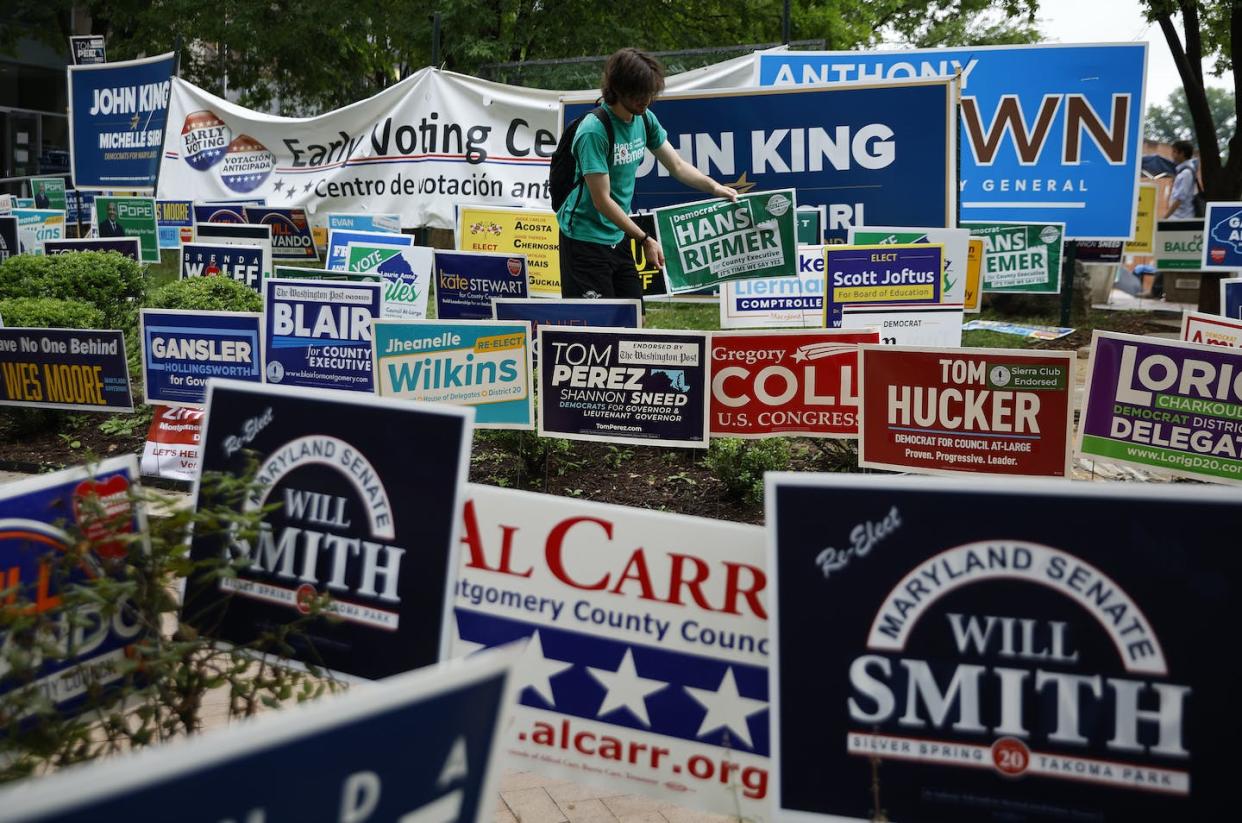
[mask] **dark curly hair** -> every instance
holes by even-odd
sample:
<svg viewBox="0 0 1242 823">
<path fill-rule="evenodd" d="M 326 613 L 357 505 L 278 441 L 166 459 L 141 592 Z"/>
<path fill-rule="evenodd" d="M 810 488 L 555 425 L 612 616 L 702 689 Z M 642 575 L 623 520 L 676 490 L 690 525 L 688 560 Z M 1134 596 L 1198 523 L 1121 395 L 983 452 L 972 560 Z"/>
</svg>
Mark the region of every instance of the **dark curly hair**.
<svg viewBox="0 0 1242 823">
<path fill-rule="evenodd" d="M 601 87 L 603 100 L 610 105 L 614 104 L 621 98 L 654 97 L 664 90 L 664 66 L 653 56 L 636 48 L 628 47 L 619 50 L 610 56 L 605 65 Z"/>
</svg>

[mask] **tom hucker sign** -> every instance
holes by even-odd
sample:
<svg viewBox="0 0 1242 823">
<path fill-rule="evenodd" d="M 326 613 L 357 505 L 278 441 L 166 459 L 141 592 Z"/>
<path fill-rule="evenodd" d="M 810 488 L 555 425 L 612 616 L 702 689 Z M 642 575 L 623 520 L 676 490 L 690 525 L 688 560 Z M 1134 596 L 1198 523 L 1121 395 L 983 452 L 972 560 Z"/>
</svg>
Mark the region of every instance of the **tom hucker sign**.
<svg viewBox="0 0 1242 823">
<path fill-rule="evenodd" d="M 641 794 L 681 806 L 769 823 L 767 608 L 762 529 L 753 526 L 470 484 L 463 512 L 462 549 L 447 621 L 456 620 L 453 655 L 524 639 L 528 642 L 514 672 L 519 697 L 503 742 L 511 764 L 555 778 L 623 793 Z"/>
<path fill-rule="evenodd" d="M 386 399 L 356 393 L 211 380 L 201 447 L 201 475 L 194 494 L 196 510 L 226 508 L 243 513 L 262 513 L 258 530 L 195 534 L 190 551 L 195 562 L 217 558 L 232 562 L 237 576 L 222 577 L 203 564 L 188 578 L 181 620 L 200 631 L 232 643 L 260 643 L 273 628 L 302 620 L 318 602 L 324 610 L 288 636 L 290 658 L 360 678 L 378 679 L 435 662 L 447 636 L 440 625 L 452 570 L 457 567 L 459 490 L 466 477 L 473 411 L 453 406 Z M 245 495 L 232 495 L 201 479 L 214 473 L 255 480 Z"/>
<path fill-rule="evenodd" d="M 863 346 L 860 357 L 862 389 L 859 466 L 932 474 L 968 472 L 1014 476 L 1069 477 L 1075 352 L 1021 352 L 1009 349 L 925 349 L 890 346 Z"/>
<path fill-rule="evenodd" d="M 264 339 L 265 376 L 268 383 L 340 389 L 370 393 L 374 390 L 372 366 L 372 321 L 381 316 L 382 286 L 377 283 L 352 283 L 306 280 L 271 280 L 265 281 Z"/>
<path fill-rule="evenodd" d="M 1076 451 L 1083 456 L 1164 469 L 1179 475 L 1217 482 L 1242 483 L 1242 351 L 1218 346 L 1199 345 L 1142 336 L 1096 331 L 1093 338 Z"/>
<path fill-rule="evenodd" d="M 875 246 L 824 246 L 825 310 L 825 327 L 840 327 L 843 305 L 932 304 L 941 302 L 944 261 L 944 248 L 941 244 L 916 243 Z"/>
<path fill-rule="evenodd" d="M 1222 559 L 1222 537 L 1242 532 L 1242 509 L 1235 490 L 1033 480 L 899 478 L 769 473 L 767 494 L 772 615 L 776 815 L 795 821 L 910 820 L 980 823 L 999 820 L 1167 821 L 1215 819 L 1235 802 L 1237 779 L 1228 764 L 1238 729 L 1232 667 L 1203 644 L 1204 631 L 1230 636 L 1238 627 L 1236 562 Z"/>
<path fill-rule="evenodd" d="M 858 345 L 864 343 L 879 344 L 878 331 L 811 330 L 805 331 L 717 332 L 711 336 L 712 392 L 710 411 L 710 435 L 755 438 L 793 435 L 815 437 L 853 438 L 858 434 L 859 396 Z"/>
</svg>

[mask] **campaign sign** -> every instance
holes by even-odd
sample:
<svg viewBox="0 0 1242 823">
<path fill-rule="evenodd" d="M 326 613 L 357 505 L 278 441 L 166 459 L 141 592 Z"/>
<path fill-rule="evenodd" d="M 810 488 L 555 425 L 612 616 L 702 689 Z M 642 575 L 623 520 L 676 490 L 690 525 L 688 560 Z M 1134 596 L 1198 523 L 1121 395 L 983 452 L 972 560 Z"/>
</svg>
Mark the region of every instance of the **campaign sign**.
<svg viewBox="0 0 1242 823">
<path fill-rule="evenodd" d="M 763 562 L 763 532 L 759 527 L 471 484 L 463 513 L 463 550 L 455 581 L 453 608 L 457 630 L 450 653 L 456 655 L 525 638 L 528 644 L 513 673 L 520 691 L 503 744 L 512 763 L 550 777 L 624 793 L 638 793 L 682 806 L 769 823 L 767 579 Z"/>
<path fill-rule="evenodd" d="M 1121 261 L 1124 244 L 1120 241 L 1113 242 L 1099 241 L 1076 241 L 1075 259 L 1085 263 L 1117 263 Z"/>
<path fill-rule="evenodd" d="M 260 246 L 196 243 L 182 243 L 180 253 L 180 278 L 204 276 L 225 276 L 245 284 L 257 292 L 262 293 L 263 250 Z"/>
<path fill-rule="evenodd" d="M 1199 271 L 1203 263 L 1204 245 L 1204 219 L 1181 219 L 1179 220 L 1160 220 L 1156 222 L 1155 241 L 1155 265 L 1159 271 L 1176 271 L 1180 270 Z"/>
<path fill-rule="evenodd" d="M 122 255 L 136 262 L 140 262 L 140 240 L 136 237 L 127 237 L 123 238 L 90 238 L 51 240 L 44 241 L 43 248 L 46 255 L 87 251 L 98 252 L 114 252 Z"/>
<path fill-rule="evenodd" d="M 824 326 L 830 328 L 840 327 L 843 306 L 847 304 L 865 304 L 869 306 L 892 304 L 932 304 L 941 302 L 944 252 L 944 246 L 937 244 L 891 244 L 883 247 L 835 245 L 824 246 L 825 274 Z"/>
<path fill-rule="evenodd" d="M 141 263 L 160 263 L 155 201 L 151 198 L 96 196 L 94 202 L 96 235 L 101 238 L 136 237 L 140 240 Z"/>
<path fill-rule="evenodd" d="M 941 290 L 941 302 L 959 304 L 965 301 L 970 233 L 964 229 L 927 229 L 903 227 L 867 226 L 850 229 L 848 243 L 854 245 L 885 245 L 909 243 L 923 244 L 930 243 L 942 245 L 944 257 Z"/>
<path fill-rule="evenodd" d="M 559 257 L 559 226 L 553 211 L 473 206 L 460 206 L 458 210 L 456 232 L 458 249 L 464 251 L 478 251 L 525 255 L 529 282 L 529 295 L 533 297 L 559 298 L 561 294 Z"/>
<path fill-rule="evenodd" d="M 33 177 L 29 180 L 35 208 L 67 211 L 66 189 L 64 177 Z"/>
<path fill-rule="evenodd" d="M 1157 198 L 1156 185 L 1149 183 L 1144 183 L 1139 185 L 1138 199 L 1135 222 L 1135 231 L 1131 239 L 1127 240 L 1124 245 L 1124 253 L 1130 255 L 1149 255 L 1154 253 L 1154 235 L 1156 219 L 1156 204 Z"/>
<path fill-rule="evenodd" d="M 962 307 L 947 305 L 905 306 L 873 306 L 861 304 L 843 306 L 840 328 L 854 330 L 875 329 L 880 332 L 880 344 L 890 346 L 910 346 L 948 348 L 961 347 L 964 313 Z"/>
<path fill-rule="evenodd" d="M 1140 172 L 1147 44 L 1141 43 L 1068 45 L 1019 45 L 879 51 L 825 52 L 782 51 L 757 53 L 759 85 L 780 87 L 849 81 L 908 81 L 912 78 L 961 75 L 961 220 L 972 221 L 1064 222 L 1071 238 L 1127 240 L 1133 235 L 1135 192 Z M 927 223 L 885 220 L 896 225 L 950 225 L 946 222 Z M 938 135 L 939 120 L 926 120 L 933 137 Z M 874 223 L 878 215 L 869 207 L 866 216 Z M 872 114 L 872 122 L 891 122 Z M 933 191 L 917 185 L 910 191 Z M 899 153 L 910 148 L 899 143 Z"/>
<path fill-rule="evenodd" d="M 662 94 L 652 108 L 676 152 L 705 174 L 741 191 L 797 189 L 799 206 L 826 206 L 828 240 L 842 242 L 849 226 L 867 224 L 941 227 L 953 225 L 956 213 L 957 85 L 951 77 L 897 83 L 813 88 L 747 88 Z M 697 196 L 695 190 L 674 180 L 649 152 L 637 172 L 633 209 L 650 209 L 688 202 Z M 562 101 L 562 126 L 593 108 L 598 95 L 594 92 Z"/>
<path fill-rule="evenodd" d="M 1074 381 L 1075 352 L 1031 352 L 1006 349 L 924 350 L 912 347 L 863 346 L 860 357 L 862 390 L 859 461 L 861 467 L 934 474 L 969 472 L 1015 476 L 1069 477 L 1069 469 Z"/>
<path fill-rule="evenodd" d="M 436 316 L 440 319 L 493 319 L 492 300 L 498 298 L 526 298 L 528 294 L 528 274 L 526 256 L 518 254 L 479 252 L 456 252 L 436 250 L 434 259 Z"/>
<path fill-rule="evenodd" d="M 66 217 L 64 211 L 14 208 L 10 214 L 17 220 L 18 232 L 18 245 L 21 253 L 43 255 L 43 242 L 50 240 L 65 240 L 65 227 Z"/>
<path fill-rule="evenodd" d="M 665 297 L 668 293 L 663 271 L 656 261 L 647 258 L 643 243 L 636 239 L 627 236 L 622 242 L 628 245 L 643 288 L 643 298 Z M 655 218 L 652 213 L 629 214 L 630 219 L 645 233 L 654 237 L 657 233 Z"/>
<path fill-rule="evenodd" d="M 203 224 L 249 224 L 245 216 L 245 204 L 238 203 L 205 204 L 195 203 L 192 209 L 193 220 L 196 225 Z"/>
<path fill-rule="evenodd" d="M 710 371 L 705 333 L 640 330 L 617 331 L 556 328 L 545 325 L 539 328 L 539 435 L 582 440 L 707 448 L 708 432 L 708 390 Z"/>
<path fill-rule="evenodd" d="M 874 329 L 860 332 L 824 329 L 813 331 L 716 332 L 711 335 L 712 393 L 710 409 L 710 436 L 757 438 L 790 435 L 852 439 L 858 435 L 859 390 L 858 371 L 858 343 L 879 343 L 879 335 Z"/>
<path fill-rule="evenodd" d="M 252 382 L 263 382 L 259 313 L 154 309 L 142 309 L 140 313 L 140 332 L 143 354 L 144 403 L 149 405 L 162 404 L 167 406 L 200 405 L 205 402 L 206 383 L 209 376 Z"/>
<path fill-rule="evenodd" d="M 153 191 L 156 184 L 164 141 L 172 79 L 177 63 L 176 54 L 170 53 L 155 57 L 121 62 L 68 67 L 69 125 L 73 187 L 80 190 L 118 190 Z"/>
<path fill-rule="evenodd" d="M 983 291 L 988 292 L 1031 293 L 1055 294 L 1060 292 L 1064 226 L 1059 224 L 962 223 L 961 227 L 970 230 L 971 236 L 984 241 L 983 273 Z"/>
<path fill-rule="evenodd" d="M 262 251 L 262 277 L 266 278 L 272 271 L 272 250 L 271 227 L 264 225 L 240 224 L 196 224 L 195 229 L 196 242 L 248 246 L 259 246 Z"/>
<path fill-rule="evenodd" d="M 459 491 L 467 476 L 472 410 L 442 404 L 421 404 L 352 393 L 213 380 L 209 384 L 201 456 L 202 475 L 218 472 L 240 478 L 257 469 L 255 491 L 240 501 L 199 482 L 195 497 L 197 509 L 231 506 L 246 513 L 267 509 L 256 536 L 218 531 L 194 536 L 190 553 L 194 561 L 221 557 L 249 561 L 232 579 L 201 571 L 187 578 L 185 604 L 180 619 L 227 642 L 251 643 L 275 626 L 301 619 L 309 610 L 308 601 L 329 594 L 328 612 L 289 637 L 295 659 L 365 679 L 378 679 L 433 663 L 447 643 L 447 627 L 441 624 L 448 597 L 450 572 L 457 567 Z"/>
<path fill-rule="evenodd" d="M 429 247 L 413 246 L 404 247 L 376 246 L 351 242 L 347 246 L 347 271 L 380 275 L 384 284 L 382 316 L 386 318 L 409 319 L 425 319 L 434 259 L 434 250 Z"/>
<path fill-rule="evenodd" d="M 71 53 L 73 65 L 89 65 L 105 63 L 106 57 L 105 38 L 101 35 L 70 35 Z"/>
<path fill-rule="evenodd" d="M 156 211 L 159 249 L 176 249 L 184 242 L 192 242 L 194 238 L 193 203 L 188 200 L 156 200 Z"/>
<path fill-rule="evenodd" d="M 257 717 L 250 721 L 68 769 L 43 779 L 0 791 L 0 800 L 12 818 L 63 823 L 114 820 L 154 823 L 174 817 L 186 823 L 278 820 L 403 821 L 407 823 L 491 820 L 501 724 L 513 694 L 507 684 L 513 653 L 497 652 L 458 665 L 415 672 Z"/>
<path fill-rule="evenodd" d="M 80 192 L 69 188 L 66 192 L 66 201 L 67 207 L 66 212 L 67 220 L 78 225 L 80 237 L 83 231 L 83 226 L 89 227 L 93 224 L 94 204 L 95 194 L 88 192 Z"/>
<path fill-rule="evenodd" d="M 982 264 L 984 253 L 984 242 L 977 238 L 970 238 L 968 247 L 966 285 L 963 308 L 966 313 L 977 313 L 981 310 L 982 282 Z"/>
<path fill-rule="evenodd" d="M 374 246 L 409 247 L 414 246 L 414 237 L 411 235 L 364 231 L 356 231 L 340 229 L 331 229 L 328 236 L 328 250 L 326 258 L 326 269 L 340 271 L 347 271 L 347 260 L 348 244 L 356 243 Z"/>
<path fill-rule="evenodd" d="M 0 405 L 71 410 L 112 412 L 133 410 L 123 332 L 119 330 L 93 330 L 26 328 L 1 328 L 0 338 Z"/>
<path fill-rule="evenodd" d="M 642 301 L 638 299 L 565 299 L 550 301 L 534 298 L 495 298 L 492 302 L 495 320 L 521 320 L 530 322 L 532 326 L 532 337 L 536 339 L 540 325 L 637 329 L 642 327 Z"/>
<path fill-rule="evenodd" d="M 1186 312 L 1183 316 L 1181 339 L 1186 342 L 1235 348 L 1242 348 L 1242 322 L 1198 312 Z"/>
<path fill-rule="evenodd" d="M 1220 288 L 1220 304 L 1222 316 L 1232 319 L 1242 320 L 1242 278 L 1228 278 L 1221 281 Z M 0 220 L 1 228 L 4 220 Z"/>
<path fill-rule="evenodd" d="M 1080 455 L 1139 465 L 1159 467 L 1179 475 L 1217 482 L 1242 483 L 1242 352 L 1229 348 L 1194 344 L 1096 330 L 1094 334 L 1080 422 L 1077 450 Z"/>
<path fill-rule="evenodd" d="M 769 328 L 797 327 L 802 328 L 822 328 L 824 320 L 824 270 L 823 245 L 799 246 L 797 276 L 731 281 L 721 284 L 719 324 L 722 329 Z"/>
<path fill-rule="evenodd" d="M 281 208 L 248 206 L 243 206 L 244 222 L 250 224 L 271 226 L 272 254 L 274 259 L 286 260 L 319 261 L 319 256 L 305 208 Z"/>
<path fill-rule="evenodd" d="M 0 216 L 0 264 L 10 257 L 21 253 L 19 242 L 19 222 L 17 218 L 12 216 Z"/>
<path fill-rule="evenodd" d="M 359 231 L 380 232 L 397 234 L 401 233 L 400 215 L 395 213 L 356 213 L 352 214 L 330 213 L 327 217 L 327 230 L 338 229 L 352 231 Z"/>
<path fill-rule="evenodd" d="M 183 407 L 155 406 L 151 424 L 148 429 L 140 462 L 142 475 L 193 483 L 199 472 L 199 448 L 203 410 L 198 408 Z"/>
<path fill-rule="evenodd" d="M 1238 534 L 1242 516 L 1236 492 L 1218 489 L 1028 480 L 894 478 L 782 473 L 768 475 L 769 573 L 772 577 L 774 755 L 778 814 L 788 820 L 931 820 L 964 821 L 1087 819 L 1115 821 L 1211 820 L 1234 803 L 1237 782 L 1229 758 L 1238 724 L 1232 713 L 1237 696 L 1218 656 L 1204 652 L 1204 626 L 1223 633 L 1237 629 L 1236 587 L 1242 568 L 1235 553 L 1220 551 L 1222 535 Z M 856 791 L 824 791 L 824 774 Z"/>
<path fill-rule="evenodd" d="M 104 460 L 91 467 L 81 467 L 7 482 L 0 487 L 0 565 L 6 590 L 6 610 L 12 610 L 19 596 L 25 609 L 36 615 L 60 607 L 65 589 L 111 573 L 107 562 L 124 558 L 129 550 L 127 535 L 146 533 L 144 513 L 130 495 L 138 479 L 138 465 L 133 455 Z M 79 707 L 92 689 L 121 679 L 135 644 L 145 639 L 144 623 L 128 595 L 121 595 L 119 603 L 83 605 L 60 618 L 48 617 L 22 631 L 0 631 L 5 654 L 5 676 L 0 682 L 0 695 L 20 688 L 38 691 L 63 711 Z M 23 648 L 42 660 L 28 681 L 9 673 L 10 657 Z M 41 642 L 57 649 L 59 653 L 42 656 L 38 651 Z M 81 562 L 65 562 L 70 553 L 81 553 Z M 84 551 L 84 536 L 90 538 L 90 551 Z M 4 806 L 6 818 L 12 816 L 13 808 Z"/>
<path fill-rule="evenodd" d="M 1233 271 L 1242 269 L 1242 202 L 1208 202 L 1204 222 L 1205 233 L 1201 269 L 1205 271 Z"/>
<path fill-rule="evenodd" d="M 819 245 L 823 243 L 824 218 L 824 206 L 801 206 L 796 209 L 797 231 L 797 242 L 801 245 Z"/>
<path fill-rule="evenodd" d="M 296 266 L 276 266 L 273 276 L 278 279 L 299 279 L 373 283 L 383 283 L 383 277 L 377 273 L 368 273 L 337 271 Z"/>
<path fill-rule="evenodd" d="M 795 275 L 797 270 L 797 246 L 794 191 L 787 190 L 740 195 L 735 203 L 723 199 L 655 209 L 659 239 L 665 256 L 665 278 L 670 292 L 674 294 L 699 290 L 728 280 Z"/>
<path fill-rule="evenodd" d="M 340 389 L 370 393 L 374 391 L 372 368 L 372 321 L 381 317 L 382 286 L 375 283 L 319 282 L 312 280 L 267 280 L 265 284 L 264 340 L 263 344 L 266 382 L 289 385 Z"/>
</svg>

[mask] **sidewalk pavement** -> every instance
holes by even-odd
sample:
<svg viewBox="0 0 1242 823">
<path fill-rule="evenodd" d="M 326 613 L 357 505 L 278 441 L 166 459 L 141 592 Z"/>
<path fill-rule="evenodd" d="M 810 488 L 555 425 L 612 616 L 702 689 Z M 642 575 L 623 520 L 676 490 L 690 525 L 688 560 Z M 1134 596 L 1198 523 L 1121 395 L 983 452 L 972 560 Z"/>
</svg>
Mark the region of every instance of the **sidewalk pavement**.
<svg viewBox="0 0 1242 823">
<path fill-rule="evenodd" d="M 505 771 L 500 778 L 500 798 L 494 817 L 495 823 L 730 823 L 734 818 L 695 811 L 636 795 L 623 795 L 570 782 L 554 780 L 531 772 Z"/>
</svg>

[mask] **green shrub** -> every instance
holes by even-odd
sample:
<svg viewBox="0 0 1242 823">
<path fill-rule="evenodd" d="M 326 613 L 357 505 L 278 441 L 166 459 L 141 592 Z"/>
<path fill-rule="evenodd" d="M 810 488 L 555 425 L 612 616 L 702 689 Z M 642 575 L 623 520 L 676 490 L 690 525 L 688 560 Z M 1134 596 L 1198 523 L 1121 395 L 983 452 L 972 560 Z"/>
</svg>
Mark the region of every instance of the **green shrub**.
<svg viewBox="0 0 1242 823">
<path fill-rule="evenodd" d="M 79 301 L 49 298 L 20 297 L 0 300 L 0 317 L 8 327 L 99 329 L 106 328 L 104 314 L 93 306 Z"/>
<path fill-rule="evenodd" d="M 20 255 L 9 259 L 0 268 L 0 294 L 5 297 L 55 298 L 61 300 L 74 300 L 94 306 L 104 317 L 102 328 L 131 330 L 136 322 L 136 314 L 145 290 L 143 274 L 140 264 L 116 252 L 74 252 L 64 254 L 45 256 Z"/>
<path fill-rule="evenodd" d="M 771 471 L 784 471 L 790 468 L 791 454 L 788 442 L 782 438 L 748 441 L 735 438 L 712 439 L 704 462 L 725 487 L 726 498 L 751 503 L 761 503 L 764 495 L 764 473 Z"/>
<path fill-rule="evenodd" d="M 154 308 L 206 311 L 235 311 L 258 312 L 262 310 L 262 299 L 257 293 L 244 284 L 227 277 L 213 276 L 189 278 L 170 283 L 154 291 L 148 299 L 148 306 Z"/>
<path fill-rule="evenodd" d="M 0 265 L 0 299 L 42 296 L 31 289 L 32 285 L 44 282 L 51 266 L 51 257 L 25 254 L 18 254 L 10 257 Z"/>
</svg>

